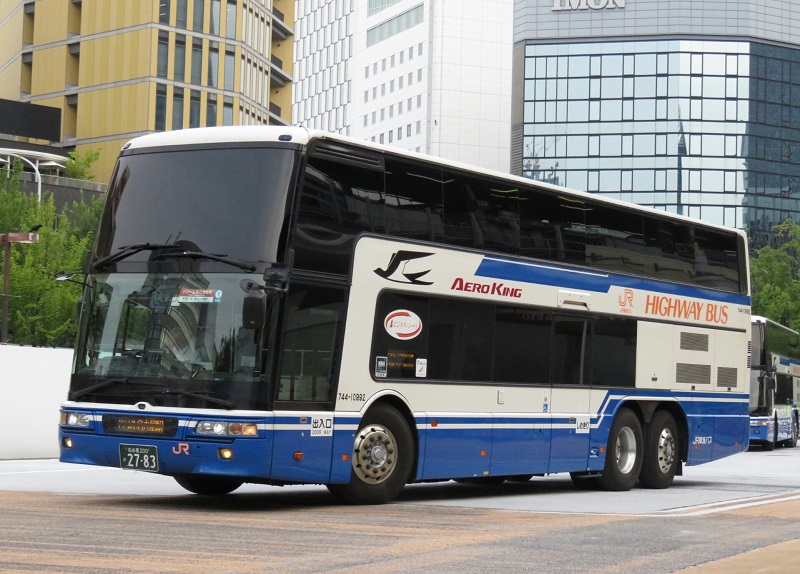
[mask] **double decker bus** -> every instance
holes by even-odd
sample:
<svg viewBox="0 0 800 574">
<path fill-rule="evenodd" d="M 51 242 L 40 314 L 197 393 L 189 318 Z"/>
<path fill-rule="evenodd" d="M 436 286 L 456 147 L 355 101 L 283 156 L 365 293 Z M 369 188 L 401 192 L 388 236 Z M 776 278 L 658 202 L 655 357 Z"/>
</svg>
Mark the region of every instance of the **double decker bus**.
<svg viewBox="0 0 800 574">
<path fill-rule="evenodd" d="M 168 474 L 192 493 L 223 495 L 244 484 L 324 484 L 340 500 L 366 505 L 390 501 L 409 483 L 452 479 L 493 483 L 568 472 L 577 486 L 623 491 L 637 485 L 665 489 L 683 469 L 746 450 L 749 432 L 747 351 L 750 322 L 748 257 L 744 233 L 601 197 L 343 137 L 291 127 L 222 127 L 175 131 L 138 137 L 124 146 L 112 176 L 94 250 L 87 265 L 70 390 L 60 412 L 60 461 Z"/>
<path fill-rule="evenodd" d="M 759 445 L 764 450 L 771 451 L 778 445 L 794 448 L 797 444 L 800 416 L 800 333 L 765 317 L 753 316 L 751 336 L 750 421 L 750 445 Z"/>
</svg>

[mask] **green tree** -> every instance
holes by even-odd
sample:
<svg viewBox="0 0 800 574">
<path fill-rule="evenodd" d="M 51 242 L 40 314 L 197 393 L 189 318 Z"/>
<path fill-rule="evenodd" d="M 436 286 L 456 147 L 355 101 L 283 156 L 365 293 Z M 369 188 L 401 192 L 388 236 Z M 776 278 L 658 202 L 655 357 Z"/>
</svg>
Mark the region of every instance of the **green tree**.
<svg viewBox="0 0 800 574">
<path fill-rule="evenodd" d="M 800 271 L 800 225 L 789 219 L 773 228 L 777 247 L 765 246 L 754 253 L 751 262 L 751 275 L 752 309 L 754 314 L 767 317 L 796 330 L 800 330 L 800 282 L 798 278 Z"/>
<path fill-rule="evenodd" d="M 80 285 L 67 282 L 57 282 L 52 278 L 58 270 L 79 271 L 86 252 L 90 249 L 102 202 L 97 199 L 88 204 L 74 202 L 58 214 L 51 193 L 44 193 L 40 205 L 35 195 L 25 193 L 19 190 L 18 172 L 22 170 L 20 162 L 15 162 L 12 173 L 0 190 L 0 232 L 28 231 L 38 225 L 39 242 L 34 244 L 13 244 L 11 249 L 8 342 L 21 345 L 50 346 L 73 346 L 77 303 L 81 289 Z M 75 218 L 78 223 L 73 225 L 71 218 Z"/>
<path fill-rule="evenodd" d="M 100 150 L 88 150 L 83 154 L 73 151 L 68 153 L 69 158 L 65 164 L 65 177 L 86 180 L 94 180 L 94 176 L 91 172 L 91 165 L 98 160 L 100 155 Z"/>
</svg>

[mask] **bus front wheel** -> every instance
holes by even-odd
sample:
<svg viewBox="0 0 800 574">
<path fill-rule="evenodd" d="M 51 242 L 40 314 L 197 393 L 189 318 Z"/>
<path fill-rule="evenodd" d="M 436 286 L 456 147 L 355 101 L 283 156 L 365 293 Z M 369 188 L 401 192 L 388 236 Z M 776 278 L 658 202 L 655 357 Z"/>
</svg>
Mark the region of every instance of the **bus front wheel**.
<svg viewBox="0 0 800 574">
<path fill-rule="evenodd" d="M 604 469 L 599 478 L 599 483 L 603 489 L 613 491 L 626 491 L 632 488 L 638 479 L 642 465 L 643 445 L 643 436 L 641 423 L 636 415 L 630 409 L 624 408 L 617 413 L 610 430 Z"/>
<path fill-rule="evenodd" d="M 209 496 L 219 496 L 227 494 L 239 488 L 244 482 L 234 478 L 218 476 L 179 475 L 174 477 L 177 483 L 185 489 L 195 494 Z"/>
<path fill-rule="evenodd" d="M 672 483 L 678 466 L 678 456 L 679 450 L 677 428 L 674 417 L 669 412 L 661 410 L 655 413 L 648 427 L 644 446 L 645 450 L 643 464 L 639 480 L 643 487 L 655 489 L 661 489 L 669 487 Z"/>
<path fill-rule="evenodd" d="M 354 504 L 381 504 L 389 501 L 396 497 L 408 481 L 413 467 L 414 443 L 411 431 L 404 417 L 394 408 L 388 405 L 379 404 L 371 407 L 364 417 L 354 440 L 352 455 L 352 465 L 350 481 L 345 484 L 330 484 L 326 486 L 332 494 Z"/>
</svg>

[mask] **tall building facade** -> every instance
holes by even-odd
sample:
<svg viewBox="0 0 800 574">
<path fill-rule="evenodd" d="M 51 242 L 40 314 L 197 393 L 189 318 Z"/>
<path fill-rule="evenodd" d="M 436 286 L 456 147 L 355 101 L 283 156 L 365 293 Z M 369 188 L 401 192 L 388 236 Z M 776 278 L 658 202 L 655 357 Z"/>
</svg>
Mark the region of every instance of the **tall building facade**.
<svg viewBox="0 0 800 574">
<path fill-rule="evenodd" d="M 297 0 L 296 25 L 294 119 L 297 124 L 508 172 L 509 166 L 511 102 L 512 24 L 512 0 Z"/>
<path fill-rule="evenodd" d="M 800 0 L 728 0 L 724 2 L 691 2 L 664 0 L 514 0 L 514 94 L 512 118 L 512 172 L 531 177 L 748 230 L 756 248 L 768 242 L 771 226 L 790 218 L 800 222 L 800 34 Z"/>
<path fill-rule="evenodd" d="M 294 0 L 143 0 L 121 2 L 117 0 L 11 0 L 0 3 L 0 98 L 39 104 L 61 109 L 61 140 L 53 145 L 74 146 L 78 152 L 100 149 L 100 159 L 94 167 L 96 180 L 107 180 L 120 147 L 130 138 L 151 132 L 214 125 L 267 124 L 291 124 Z"/>
</svg>

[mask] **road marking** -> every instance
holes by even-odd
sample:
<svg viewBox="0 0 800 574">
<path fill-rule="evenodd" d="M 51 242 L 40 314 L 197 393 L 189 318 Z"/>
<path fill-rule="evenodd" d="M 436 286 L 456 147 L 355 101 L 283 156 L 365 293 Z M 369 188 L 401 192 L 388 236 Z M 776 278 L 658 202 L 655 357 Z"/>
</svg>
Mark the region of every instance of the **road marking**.
<svg viewBox="0 0 800 574">
<path fill-rule="evenodd" d="M 800 491 L 793 491 L 793 493 L 764 495 L 746 499 L 741 499 L 694 506 L 654 512 L 654 514 L 664 516 L 699 516 L 718 513 L 745 508 L 792 501 L 800 499 Z"/>
</svg>

